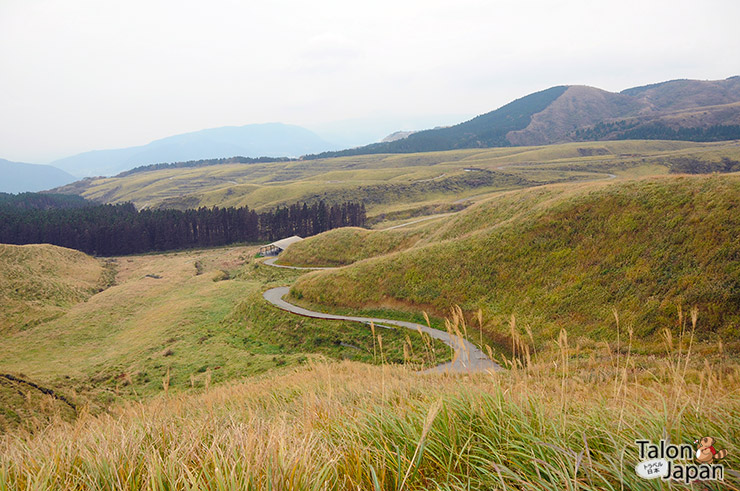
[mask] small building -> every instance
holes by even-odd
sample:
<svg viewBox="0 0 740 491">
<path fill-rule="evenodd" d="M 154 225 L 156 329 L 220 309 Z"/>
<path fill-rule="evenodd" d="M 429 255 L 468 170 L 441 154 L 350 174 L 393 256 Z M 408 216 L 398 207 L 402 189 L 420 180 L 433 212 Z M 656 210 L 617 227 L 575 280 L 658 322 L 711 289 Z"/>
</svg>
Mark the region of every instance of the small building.
<svg viewBox="0 0 740 491">
<path fill-rule="evenodd" d="M 292 237 L 285 238 L 264 246 L 260 247 L 259 254 L 263 256 L 276 256 L 279 254 L 290 245 L 296 242 L 304 240 L 302 237 L 296 236 L 290 236 Z"/>
</svg>

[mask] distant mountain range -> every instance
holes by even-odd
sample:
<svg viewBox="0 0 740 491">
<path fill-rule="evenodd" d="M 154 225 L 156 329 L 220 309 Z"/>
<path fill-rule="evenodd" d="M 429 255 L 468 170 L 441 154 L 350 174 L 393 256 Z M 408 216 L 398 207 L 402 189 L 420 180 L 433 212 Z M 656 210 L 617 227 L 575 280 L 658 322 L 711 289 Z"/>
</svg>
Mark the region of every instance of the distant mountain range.
<svg viewBox="0 0 740 491">
<path fill-rule="evenodd" d="M 525 96 L 498 109 L 453 126 L 416 132 L 406 135 L 393 134 L 382 142 L 338 152 L 326 152 L 309 158 L 380 153 L 405 153 L 483 147 L 537 145 L 577 141 L 633 139 L 654 139 L 700 141 L 714 141 L 740 139 L 740 77 L 736 76 L 725 80 L 713 81 L 677 80 L 628 89 L 616 94 L 588 86 L 557 86 Z"/>
<path fill-rule="evenodd" d="M 76 178 L 64 171 L 49 165 L 21 163 L 0 159 L 0 192 L 8 193 L 35 192 L 65 185 L 76 180 Z"/>
<path fill-rule="evenodd" d="M 711 141 L 740 139 L 740 76 L 717 81 L 676 80 L 628 89 L 617 94 L 588 86 L 557 86 L 525 96 L 499 108 L 459 124 L 420 131 L 398 131 L 377 143 L 343 150 L 303 127 L 278 123 L 215 128 L 163 138 L 142 146 L 86 152 L 52 162 L 53 167 L 2 161 L 3 178 L 0 191 L 34 191 L 63 185 L 73 180 L 69 174 L 79 177 L 114 175 L 132 168 L 154 164 L 207 160 L 223 164 L 219 159 L 238 156 L 250 158 L 267 157 L 297 157 L 312 158 L 381 153 L 407 153 L 483 147 L 537 145 L 577 141 L 644 139 Z M 338 129 L 324 124 L 326 131 Z M 209 165 L 208 161 L 194 164 Z"/>
<path fill-rule="evenodd" d="M 103 175 L 113 175 L 140 165 L 237 156 L 250 157 L 272 157 L 299 156 L 337 148 L 314 133 L 302 127 L 278 123 L 269 123 L 233 127 L 220 127 L 172 136 L 154 141 L 146 145 L 118 149 L 91 151 L 54 161 L 53 165 L 79 177 Z"/>
</svg>

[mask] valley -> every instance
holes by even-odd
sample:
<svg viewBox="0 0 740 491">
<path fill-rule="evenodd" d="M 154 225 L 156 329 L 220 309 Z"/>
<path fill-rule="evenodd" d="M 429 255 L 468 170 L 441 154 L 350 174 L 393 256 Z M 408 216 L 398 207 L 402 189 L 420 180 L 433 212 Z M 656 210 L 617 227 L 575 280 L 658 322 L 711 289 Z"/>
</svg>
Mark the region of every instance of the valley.
<svg viewBox="0 0 740 491">
<path fill-rule="evenodd" d="M 2 246 L 4 295 L 14 308 L 2 311 L 3 341 L 0 345 L 0 376 L 0 400 L 0 485 L 29 489 L 31 476 L 44 487 L 84 487 L 84 479 L 116 480 L 124 488 L 152 481 L 144 472 L 181 487 L 319 487 L 328 479 L 345 487 L 396 488 L 405 480 L 422 489 L 435 481 L 464 478 L 481 487 L 539 487 L 582 479 L 570 453 L 588 452 L 591 489 L 610 489 L 623 479 L 638 488 L 641 482 L 623 472 L 619 457 L 638 433 L 657 440 L 666 430 L 679 440 L 738 424 L 740 371 L 738 328 L 740 179 L 732 167 L 740 155 L 737 142 L 709 143 L 624 141 L 339 158 L 314 161 L 234 164 L 137 172 L 123 177 L 82 181 L 65 190 L 110 203 L 135 197 L 139 207 L 247 205 L 258 211 L 297 201 L 362 199 L 373 228 L 342 227 L 296 242 L 277 258 L 276 268 L 257 256 L 258 244 L 98 258 L 55 246 Z M 385 324 L 429 326 L 436 336 L 364 323 L 299 316 L 279 309 L 263 297 L 272 290 L 302 309 L 339 316 L 385 319 Z M 460 362 L 460 355 L 437 338 L 447 333 L 504 368 L 479 372 L 433 369 Z M 529 457 L 518 464 L 497 452 L 501 448 Z M 533 464 L 531 455 L 559 465 L 545 470 Z M 109 469 L 132 469 L 124 475 L 109 476 Z"/>
</svg>

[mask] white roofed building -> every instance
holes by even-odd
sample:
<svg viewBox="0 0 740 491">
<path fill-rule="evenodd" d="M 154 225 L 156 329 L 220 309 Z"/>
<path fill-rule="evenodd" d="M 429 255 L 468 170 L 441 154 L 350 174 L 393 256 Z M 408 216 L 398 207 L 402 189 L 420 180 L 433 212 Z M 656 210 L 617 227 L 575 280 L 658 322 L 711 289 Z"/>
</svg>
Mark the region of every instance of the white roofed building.
<svg viewBox="0 0 740 491">
<path fill-rule="evenodd" d="M 259 253 L 264 256 L 275 256 L 279 254 L 290 245 L 296 242 L 304 240 L 302 237 L 296 236 L 292 236 L 274 242 L 270 244 L 260 247 Z"/>
</svg>

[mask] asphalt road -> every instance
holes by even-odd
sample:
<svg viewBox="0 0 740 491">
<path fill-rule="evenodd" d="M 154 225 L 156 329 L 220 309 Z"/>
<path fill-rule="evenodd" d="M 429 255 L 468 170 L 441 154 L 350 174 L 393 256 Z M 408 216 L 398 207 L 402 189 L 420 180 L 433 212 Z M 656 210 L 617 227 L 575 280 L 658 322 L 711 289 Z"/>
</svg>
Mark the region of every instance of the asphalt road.
<svg viewBox="0 0 740 491">
<path fill-rule="evenodd" d="M 468 373 L 494 371 L 502 369 L 499 365 L 489 359 L 487 355 L 467 340 L 459 338 L 441 330 L 433 329 L 425 325 L 402 321 L 387 319 L 337 315 L 312 311 L 286 302 L 283 298 L 289 291 L 289 287 L 277 287 L 264 292 L 263 297 L 269 302 L 281 309 L 302 316 L 323 319 L 353 321 L 368 324 L 372 321 L 377 327 L 386 328 L 391 328 L 395 326 L 423 332 L 436 339 L 440 340 L 454 349 L 455 353 L 454 361 L 442 364 L 424 371 L 424 373 Z M 302 268 L 306 269 L 316 269 L 314 268 Z"/>
</svg>

